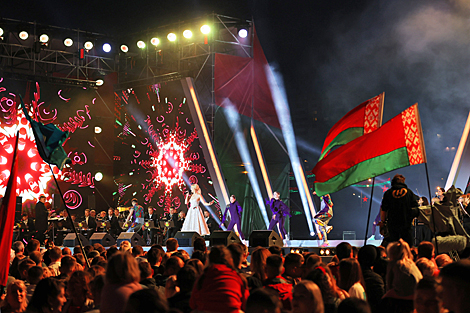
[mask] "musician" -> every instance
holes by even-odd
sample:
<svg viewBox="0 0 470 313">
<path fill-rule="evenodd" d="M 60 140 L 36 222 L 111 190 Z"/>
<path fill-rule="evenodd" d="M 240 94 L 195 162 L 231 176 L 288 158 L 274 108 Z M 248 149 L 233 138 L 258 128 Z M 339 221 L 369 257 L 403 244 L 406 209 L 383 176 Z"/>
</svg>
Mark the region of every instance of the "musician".
<svg viewBox="0 0 470 313">
<path fill-rule="evenodd" d="M 118 220 L 118 222 L 124 222 L 125 220 L 125 219 L 120 213 L 119 209 L 114 209 L 114 214 Z"/>
<path fill-rule="evenodd" d="M 100 222 L 106 222 L 107 218 L 106 220 L 107 215 L 106 211 L 100 211 L 100 213 L 97 219 Z"/>
<path fill-rule="evenodd" d="M 156 227 L 149 228 L 145 227 L 144 232 L 144 238 L 150 239 L 150 245 L 153 245 L 155 242 L 155 235 L 157 234 L 158 216 L 154 207 L 150 206 L 148 208 L 148 213 L 145 214 L 145 221 L 148 222 L 153 221 L 155 226 Z"/>
<path fill-rule="evenodd" d="M 136 232 L 142 229 L 144 224 L 144 211 L 143 207 L 138 204 L 138 200 L 134 197 L 131 202 L 132 202 L 133 207 L 130 209 L 129 214 L 125 222 L 126 224 L 130 221 L 132 222 L 131 223 L 127 231 L 128 232 Z"/>
<path fill-rule="evenodd" d="M 27 213 L 23 213 L 21 217 L 21 219 L 18 224 L 18 237 L 17 241 L 22 241 L 23 238 L 29 241 L 29 238 L 35 231 L 34 219 L 28 217 Z"/>
<path fill-rule="evenodd" d="M 90 229 L 92 233 L 95 231 L 96 231 L 97 225 L 96 219 L 92 216 L 91 217 L 91 213 L 90 209 L 85 209 L 85 215 L 82 221 L 86 222 L 88 229 Z"/>
<path fill-rule="evenodd" d="M 178 215 L 178 218 L 176 224 L 177 231 L 180 231 L 184 223 L 186 215 L 185 212 L 181 211 L 180 211 Z"/>
<path fill-rule="evenodd" d="M 216 230 L 220 230 L 219 229 L 218 225 L 214 218 L 211 216 L 209 211 L 204 211 L 204 218 L 209 229 L 210 233 L 211 233 Z"/>
<path fill-rule="evenodd" d="M 68 217 L 68 214 L 66 210 L 64 208 L 64 210 L 60 212 L 61 217 L 63 218 L 61 222 L 60 223 L 63 229 L 64 228 L 70 230 L 72 229 L 72 222 L 71 218 Z"/>
<path fill-rule="evenodd" d="M 115 209 L 114 211 L 112 207 L 108 209 L 108 213 L 105 217 L 105 221 L 110 223 L 110 227 L 109 231 L 110 235 L 116 238 L 117 237 L 118 237 L 122 230 L 119 224 L 118 218 L 114 213 Z"/>
<path fill-rule="evenodd" d="M 164 217 L 162 219 L 170 222 L 173 221 L 174 225 L 173 227 L 169 227 L 167 230 L 166 239 L 173 238 L 178 231 L 179 230 L 177 226 L 178 218 L 177 211 L 176 213 L 176 208 L 170 206 L 169 213 L 165 213 Z"/>
<path fill-rule="evenodd" d="M 45 232 L 47 231 L 48 227 L 48 220 L 49 212 L 46 208 L 45 203 L 47 198 L 43 195 L 41 195 L 35 207 L 35 212 L 36 216 L 35 227 L 37 234 L 36 238 L 41 242 L 39 243 L 43 243 L 45 238 Z"/>
</svg>

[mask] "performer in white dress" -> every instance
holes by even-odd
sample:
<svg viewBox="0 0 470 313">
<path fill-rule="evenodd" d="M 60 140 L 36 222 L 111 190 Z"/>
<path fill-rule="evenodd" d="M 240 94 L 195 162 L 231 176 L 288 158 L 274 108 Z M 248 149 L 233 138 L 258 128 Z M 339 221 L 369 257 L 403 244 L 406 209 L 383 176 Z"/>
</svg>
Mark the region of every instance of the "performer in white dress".
<svg viewBox="0 0 470 313">
<path fill-rule="evenodd" d="M 186 218 L 182 227 L 181 231 L 196 231 L 202 236 L 210 234 L 210 232 L 206 223 L 204 217 L 202 210 L 199 206 L 199 202 L 201 202 L 206 206 L 214 204 L 214 200 L 209 203 L 205 202 L 204 198 L 202 197 L 200 188 L 197 184 L 193 184 L 191 187 L 192 194 L 186 193 L 185 204 L 191 204 L 186 215 Z"/>
</svg>

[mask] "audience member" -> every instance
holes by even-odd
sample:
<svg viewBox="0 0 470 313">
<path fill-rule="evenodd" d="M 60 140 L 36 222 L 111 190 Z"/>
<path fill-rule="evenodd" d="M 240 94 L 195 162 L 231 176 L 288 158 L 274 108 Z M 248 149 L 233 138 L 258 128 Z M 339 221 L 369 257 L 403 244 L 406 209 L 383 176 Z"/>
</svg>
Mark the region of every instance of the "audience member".
<svg viewBox="0 0 470 313">
<path fill-rule="evenodd" d="M 420 271 L 423 277 L 432 277 L 437 276 L 438 272 L 436 274 L 437 269 L 436 264 L 432 261 L 429 259 L 425 257 L 421 257 L 416 261 L 416 265 Z"/>
<path fill-rule="evenodd" d="M 31 267 L 36 266 L 36 263 L 32 260 L 28 258 L 23 258 L 25 259 L 21 260 L 18 266 L 18 268 L 20 275 L 20 279 L 24 281 L 27 281 L 28 275 L 28 271 Z"/>
<path fill-rule="evenodd" d="M 277 255 L 270 255 L 266 261 L 266 272 L 267 278 L 264 283 L 265 288 L 271 289 L 275 291 L 278 295 L 281 302 L 284 310 L 290 311 L 292 307 L 291 305 L 292 299 L 292 284 L 289 284 L 281 275 L 283 271 L 283 260 L 281 256 Z"/>
<path fill-rule="evenodd" d="M 204 238 L 200 237 L 196 237 L 194 241 L 193 242 L 194 251 L 199 251 L 206 252 L 207 250 L 207 248 L 206 243 Z"/>
<path fill-rule="evenodd" d="M 101 295 L 105 282 L 105 275 L 98 275 L 94 277 L 94 279 L 90 282 L 90 286 L 91 296 L 94 302 L 94 310 L 93 310 L 89 312 L 98 313 L 100 312 L 101 300 Z"/>
<path fill-rule="evenodd" d="M 156 291 L 152 289 L 145 289 L 134 292 L 129 298 L 127 304 L 123 312 L 128 313 L 139 313 L 143 312 L 148 313 L 164 313 L 168 312 L 168 306 L 167 301 L 163 298 L 161 294 Z"/>
<path fill-rule="evenodd" d="M 470 259 L 465 259 L 445 266 L 440 272 L 440 276 L 442 279 L 441 283 L 442 289 L 442 303 L 444 308 L 454 313 L 459 313 L 470 312 Z"/>
<path fill-rule="evenodd" d="M 139 262 L 138 265 L 140 272 L 140 281 L 139 283 L 147 288 L 155 288 L 156 286 L 156 282 L 154 278 L 153 277 L 153 271 L 151 266 L 149 262 Z"/>
<path fill-rule="evenodd" d="M 1 305 L 0 312 L 5 313 L 10 313 L 15 312 L 20 313 L 25 311 L 27 307 L 27 290 L 24 282 L 20 280 L 15 280 L 9 284 L 7 288 L 6 298 L 3 304 Z"/>
<path fill-rule="evenodd" d="M 438 269 L 440 269 L 445 266 L 452 263 L 453 261 L 450 257 L 449 255 L 445 254 L 440 254 L 435 258 L 436 264 L 438 267 Z"/>
<path fill-rule="evenodd" d="M 430 260 L 434 259 L 434 246 L 431 242 L 427 241 L 424 241 L 420 242 L 417 248 L 417 255 L 418 259 L 423 257 L 428 259 Z"/>
<path fill-rule="evenodd" d="M 45 263 L 43 261 L 43 256 L 40 252 L 34 251 L 36 252 L 32 252 L 29 256 L 29 258 L 35 262 L 37 266 L 45 266 Z"/>
<path fill-rule="evenodd" d="M 437 292 L 437 284 L 436 280 L 432 277 L 425 277 L 420 280 L 416 286 L 414 297 L 414 308 L 416 313 L 437 313 L 441 312 L 441 307 Z"/>
<path fill-rule="evenodd" d="M 122 252 L 130 252 L 131 248 L 131 243 L 128 241 L 125 240 L 121 242 L 119 250 Z"/>
<path fill-rule="evenodd" d="M 347 258 L 351 258 L 353 257 L 352 246 L 347 242 L 342 242 L 336 246 L 336 254 L 332 262 L 328 264 L 328 266 L 337 282 L 338 282 L 339 278 L 339 262 L 343 259 Z"/>
<path fill-rule="evenodd" d="M 155 248 L 152 247 L 146 254 L 147 260 L 151 267 L 153 271 L 153 275 L 154 277 L 159 274 L 163 275 L 164 271 L 164 267 L 162 264 L 162 260 L 165 253 L 164 253 L 163 249 Z"/>
<path fill-rule="evenodd" d="M 131 254 L 132 254 L 134 258 L 136 258 L 140 257 L 144 255 L 144 251 L 142 247 L 143 246 L 137 245 L 133 247 L 132 246 Z"/>
<path fill-rule="evenodd" d="M 195 269 L 198 277 L 203 273 L 204 267 L 203 263 L 198 259 L 191 259 L 186 262 L 186 265 L 191 266 Z"/>
<path fill-rule="evenodd" d="M 368 304 L 365 300 L 354 297 L 353 297 L 346 299 L 340 303 L 337 313 L 371 313 L 371 309 Z"/>
<path fill-rule="evenodd" d="M 268 249 L 259 247 L 252 252 L 251 261 L 251 275 L 247 276 L 247 280 L 250 291 L 252 289 L 258 288 L 263 286 L 263 283 L 266 278 L 266 260 L 270 253 Z"/>
<path fill-rule="evenodd" d="M 283 252 L 281 247 L 273 245 L 268 248 L 269 252 L 274 255 L 278 255 L 282 257 L 283 257 Z"/>
<path fill-rule="evenodd" d="M 12 248 L 15 254 L 15 257 L 12 262 L 10 266 L 9 272 L 11 276 L 15 277 L 17 279 L 21 279 L 18 267 L 19 262 L 25 258 L 24 252 L 25 248 L 23 242 L 19 241 L 15 241 L 12 246 Z"/>
<path fill-rule="evenodd" d="M 51 262 L 48 266 L 51 271 L 53 276 L 58 276 L 61 274 L 60 273 L 59 269 L 61 264 L 62 252 L 60 248 L 58 247 L 53 247 L 53 248 L 49 250 L 49 255 Z"/>
<path fill-rule="evenodd" d="M 101 296 L 101 302 L 100 311 L 103 313 L 115 313 L 124 312 L 124 309 L 131 294 L 136 291 L 142 289 L 141 285 L 139 284 L 140 276 L 139 270 L 137 262 L 130 253 L 122 252 L 116 252 L 108 262 L 105 284 Z"/>
<path fill-rule="evenodd" d="M 371 308 L 372 313 L 378 312 L 378 306 L 385 292 L 385 286 L 383 278 L 378 274 L 374 272 L 372 268 L 377 258 L 377 250 L 375 246 L 370 245 L 366 245 L 359 249 L 358 256 L 358 260 L 360 264 L 363 275 L 367 300 Z"/>
<path fill-rule="evenodd" d="M 59 279 L 68 280 L 72 274 L 76 269 L 77 262 L 75 258 L 71 256 L 67 255 L 66 255 L 62 257 L 61 262 L 60 269 L 59 267 L 60 275 L 56 277 Z"/>
<path fill-rule="evenodd" d="M 28 279 L 29 285 L 28 285 L 26 290 L 27 294 L 27 300 L 30 301 L 36 287 L 36 286 L 43 277 L 43 272 L 44 274 L 43 267 L 41 266 L 32 266 L 28 271 Z"/>
<path fill-rule="evenodd" d="M 227 246 L 231 254 L 234 266 L 239 273 L 241 270 L 242 264 L 243 250 L 241 246 L 242 245 L 237 243 L 233 243 Z"/>
<path fill-rule="evenodd" d="M 191 293 L 195 283 L 199 275 L 198 275 L 196 271 L 192 266 L 186 265 L 178 272 L 176 282 L 176 286 L 180 289 L 177 293 L 171 297 L 167 298 L 168 303 L 170 308 L 178 309 L 183 313 L 188 313 L 192 311 L 190 304 Z"/>
<path fill-rule="evenodd" d="M 251 291 L 246 303 L 246 308 L 245 313 L 281 313 L 282 305 L 277 294 L 273 290 L 264 288 L 258 288 Z"/>
<path fill-rule="evenodd" d="M 99 265 L 93 264 L 95 265 L 90 265 L 92 266 L 85 271 L 90 274 L 92 278 L 99 275 L 104 275 L 106 271 L 105 268 L 105 267 Z"/>
<path fill-rule="evenodd" d="M 344 299 L 349 296 L 346 292 L 336 286 L 336 280 L 332 277 L 331 272 L 329 268 L 323 264 L 322 264 L 311 271 L 305 278 L 305 280 L 309 280 L 314 282 L 319 288 L 321 292 L 324 305 L 324 309 L 325 313 L 334 313 L 336 312 L 340 302 Z"/>
<path fill-rule="evenodd" d="M 173 256 L 169 258 L 165 264 L 165 270 L 163 274 L 164 275 L 158 275 L 154 276 L 156 282 L 156 286 L 165 287 L 166 283 L 168 279 L 171 275 L 176 275 L 179 271 L 184 265 L 184 263 L 182 259 L 176 256 Z"/>
<path fill-rule="evenodd" d="M 339 270 L 339 287 L 347 291 L 350 297 L 353 297 L 365 300 L 366 299 L 366 295 L 364 287 L 365 285 L 362 273 L 361 268 L 358 261 L 354 258 L 347 258 L 340 261 Z"/>
<path fill-rule="evenodd" d="M 70 249 L 71 248 L 65 247 L 63 248 L 62 249 L 62 255 L 64 256 L 66 255 L 70 255 L 71 257 L 72 253 Z"/>
<path fill-rule="evenodd" d="M 172 254 L 176 252 L 177 252 L 179 246 L 178 243 L 177 239 L 173 238 L 169 238 L 166 243 L 167 253 Z"/>
<path fill-rule="evenodd" d="M 206 259 L 207 253 L 202 251 L 196 250 L 195 250 L 192 255 L 191 258 L 193 259 L 197 259 L 201 261 L 204 265 L 206 263 Z"/>
<path fill-rule="evenodd" d="M 321 257 L 314 253 L 310 254 L 308 254 L 302 267 L 302 279 L 306 277 L 308 274 L 322 263 Z"/>
<path fill-rule="evenodd" d="M 301 281 L 293 287 L 293 295 L 292 306 L 293 308 L 292 313 L 320 313 L 324 312 L 324 306 L 320 289 L 316 284 L 311 281 L 305 280 L 307 281 Z"/>
<path fill-rule="evenodd" d="M 41 280 L 37 285 L 31 300 L 28 305 L 26 312 L 31 313 L 46 313 L 61 312 L 63 307 L 67 300 L 65 296 L 65 291 L 63 283 L 55 278 L 50 277 Z"/>
<path fill-rule="evenodd" d="M 290 253 L 288 254 L 287 254 L 284 260 L 284 268 L 285 270 L 282 276 L 289 283 L 293 285 L 297 284 L 300 280 L 302 275 L 303 270 L 302 266 L 304 262 L 304 259 L 302 255 L 298 253 Z"/>
<path fill-rule="evenodd" d="M 92 275 L 87 272 L 83 271 L 75 271 L 71 276 L 67 284 L 67 288 L 66 293 L 69 299 L 64 306 L 62 311 L 65 313 L 86 312 L 94 308 L 94 303 L 92 299 L 91 291 L 89 285 L 92 279 Z"/>
</svg>

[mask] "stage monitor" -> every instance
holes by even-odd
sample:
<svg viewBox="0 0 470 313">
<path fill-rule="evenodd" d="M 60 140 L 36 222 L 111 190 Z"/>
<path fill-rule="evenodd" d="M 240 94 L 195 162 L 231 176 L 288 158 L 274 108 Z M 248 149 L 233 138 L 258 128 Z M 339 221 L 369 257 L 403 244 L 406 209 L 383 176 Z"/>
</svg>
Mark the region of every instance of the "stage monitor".
<svg viewBox="0 0 470 313">
<path fill-rule="evenodd" d="M 210 236 L 210 245 L 212 246 L 219 245 L 223 245 L 227 246 L 233 243 L 241 243 L 241 239 L 237 236 L 235 232 L 231 231 L 213 231 Z"/>
<path fill-rule="evenodd" d="M 194 241 L 197 237 L 201 237 L 197 232 L 191 231 L 178 231 L 175 236 L 174 238 L 177 239 L 179 247 L 193 247 L 193 243 Z"/>
<path fill-rule="evenodd" d="M 116 241 L 112 236 L 105 232 L 101 232 L 99 233 L 94 233 L 90 238 L 90 245 L 94 245 L 92 244 L 98 243 L 105 247 L 109 247 L 116 244 Z"/>
<path fill-rule="evenodd" d="M 79 243 L 76 237 L 76 234 L 74 233 L 70 233 L 64 238 L 63 245 L 65 247 L 74 247 L 78 245 L 79 245 Z M 79 235 L 79 236 L 83 246 L 85 246 L 89 245 L 89 241 L 88 240 L 84 235 L 80 234 Z"/>
<path fill-rule="evenodd" d="M 145 241 L 143 239 L 139 234 L 135 233 L 122 232 L 119 236 L 117 240 L 117 245 L 120 246 L 120 244 L 124 241 L 129 241 L 133 247 L 138 245 L 143 246 L 145 245 Z"/>
<path fill-rule="evenodd" d="M 251 233 L 251 234 L 249 238 L 249 246 L 252 247 L 256 247 L 260 246 L 263 247 L 267 247 L 274 246 L 283 247 L 283 242 L 281 238 L 275 231 L 271 230 L 256 230 Z"/>
</svg>

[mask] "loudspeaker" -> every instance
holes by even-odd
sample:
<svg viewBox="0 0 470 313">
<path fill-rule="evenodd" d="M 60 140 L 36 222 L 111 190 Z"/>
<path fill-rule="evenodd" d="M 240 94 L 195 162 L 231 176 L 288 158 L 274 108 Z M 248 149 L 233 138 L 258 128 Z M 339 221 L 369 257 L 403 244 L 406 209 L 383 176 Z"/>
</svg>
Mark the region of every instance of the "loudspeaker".
<svg viewBox="0 0 470 313">
<path fill-rule="evenodd" d="M 235 232 L 231 231 L 226 231 L 216 230 L 218 231 L 213 231 L 210 236 L 210 245 L 212 246 L 219 245 L 223 245 L 227 246 L 233 243 L 241 243 L 240 239 L 236 234 Z"/>
<path fill-rule="evenodd" d="M 138 233 L 122 232 L 119 236 L 117 240 L 117 245 L 120 246 L 121 242 L 125 241 L 129 241 L 133 247 L 137 245 L 143 246 L 145 245 L 145 241 L 142 238 Z"/>
<path fill-rule="evenodd" d="M 271 230 L 256 230 L 251 233 L 251 234 L 249 238 L 249 246 L 252 247 L 257 247 L 259 246 L 264 247 L 277 246 L 282 248 L 283 246 L 283 241 L 281 238 L 275 231 Z"/>
<path fill-rule="evenodd" d="M 75 233 L 68 233 L 64 239 L 63 244 L 64 247 L 74 247 L 77 245 L 79 245 L 79 243 L 76 237 Z M 87 238 L 81 234 L 79 234 L 79 236 L 83 246 L 89 245 L 89 242 Z"/>
<path fill-rule="evenodd" d="M 194 240 L 198 237 L 202 237 L 196 232 L 192 231 L 178 231 L 175 235 L 175 237 L 173 238 L 177 239 L 179 247 L 192 247 L 193 245 Z"/>
<path fill-rule="evenodd" d="M 15 215 L 15 220 L 17 221 L 21 220 L 22 216 L 22 198 L 21 196 L 17 196 L 16 198 Z"/>
<path fill-rule="evenodd" d="M 104 246 L 105 247 L 109 247 L 116 244 L 116 240 L 110 235 L 108 233 L 102 232 L 100 233 L 94 233 L 90 238 L 90 245 L 92 245 L 96 243 L 98 243 Z"/>
</svg>

